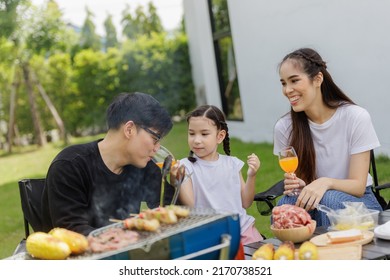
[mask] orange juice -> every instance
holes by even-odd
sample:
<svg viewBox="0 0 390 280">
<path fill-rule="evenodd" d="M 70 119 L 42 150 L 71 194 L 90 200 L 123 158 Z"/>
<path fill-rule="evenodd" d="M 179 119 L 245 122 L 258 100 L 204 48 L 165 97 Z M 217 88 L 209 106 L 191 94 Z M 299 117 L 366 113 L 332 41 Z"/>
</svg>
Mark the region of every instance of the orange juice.
<svg viewBox="0 0 390 280">
<path fill-rule="evenodd" d="M 156 162 L 156 164 L 161 170 L 163 166 L 163 162 Z M 176 164 L 176 160 L 172 160 L 172 162 L 171 167 Z"/>
<path fill-rule="evenodd" d="M 287 173 L 294 173 L 298 166 L 298 158 L 296 157 L 287 157 L 279 160 L 280 167 Z"/>
</svg>

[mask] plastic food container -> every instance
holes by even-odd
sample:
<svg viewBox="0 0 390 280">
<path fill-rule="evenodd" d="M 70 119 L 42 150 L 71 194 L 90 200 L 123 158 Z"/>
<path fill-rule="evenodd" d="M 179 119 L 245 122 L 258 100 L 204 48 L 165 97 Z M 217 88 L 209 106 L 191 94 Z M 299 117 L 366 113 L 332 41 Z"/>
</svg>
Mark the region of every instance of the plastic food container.
<svg viewBox="0 0 390 280">
<path fill-rule="evenodd" d="M 341 211 L 346 209 L 342 209 L 334 213 L 326 213 L 329 219 L 331 224 L 330 229 L 333 230 L 342 230 L 353 229 L 368 230 L 372 230 L 376 227 L 378 223 L 378 219 L 379 211 L 375 210 L 367 209 L 365 213 L 353 213 L 355 212 L 350 213 L 347 211 Z"/>
</svg>

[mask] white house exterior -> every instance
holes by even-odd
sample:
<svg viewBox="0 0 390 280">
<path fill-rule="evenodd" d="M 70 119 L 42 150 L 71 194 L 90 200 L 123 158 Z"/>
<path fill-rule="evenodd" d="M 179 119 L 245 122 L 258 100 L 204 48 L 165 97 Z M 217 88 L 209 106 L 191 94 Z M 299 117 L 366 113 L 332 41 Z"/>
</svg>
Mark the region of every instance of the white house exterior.
<svg viewBox="0 0 390 280">
<path fill-rule="evenodd" d="M 335 81 L 352 100 L 369 111 L 382 146 L 375 152 L 390 155 L 390 39 L 388 35 L 390 28 L 390 0 L 231 0 L 227 0 L 229 11 L 231 33 L 234 45 L 235 59 L 244 121 L 229 121 L 230 134 L 245 141 L 260 142 L 273 142 L 273 125 L 280 116 L 289 110 L 289 104 L 282 94 L 278 73 L 278 64 L 286 54 L 300 47 L 310 47 L 316 49 L 327 63 L 328 69 Z M 188 36 L 194 83 L 199 104 L 206 103 L 221 106 L 219 88 L 207 0 L 183 0 L 186 30 Z"/>
</svg>

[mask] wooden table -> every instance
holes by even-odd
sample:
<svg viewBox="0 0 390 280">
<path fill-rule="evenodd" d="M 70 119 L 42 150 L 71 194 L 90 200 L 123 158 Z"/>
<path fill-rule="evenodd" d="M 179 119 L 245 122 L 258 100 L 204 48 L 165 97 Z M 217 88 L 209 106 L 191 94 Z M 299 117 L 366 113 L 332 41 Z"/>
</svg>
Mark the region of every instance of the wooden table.
<svg viewBox="0 0 390 280">
<path fill-rule="evenodd" d="M 390 260 L 390 240 L 385 240 L 374 237 L 373 241 L 363 246 L 362 259 L 376 260 L 380 259 L 385 260 Z M 282 242 L 276 238 L 270 238 L 262 241 L 249 244 L 244 246 L 245 259 L 251 259 L 253 254 L 260 246 L 269 243 L 273 243 L 276 249 Z M 390 220 L 390 210 L 387 210 L 380 213 L 378 219 L 378 224 L 382 224 Z M 324 227 L 319 227 L 314 231 L 314 236 L 321 234 L 326 233 L 327 229 Z M 301 244 L 296 244 L 297 249 Z"/>
</svg>

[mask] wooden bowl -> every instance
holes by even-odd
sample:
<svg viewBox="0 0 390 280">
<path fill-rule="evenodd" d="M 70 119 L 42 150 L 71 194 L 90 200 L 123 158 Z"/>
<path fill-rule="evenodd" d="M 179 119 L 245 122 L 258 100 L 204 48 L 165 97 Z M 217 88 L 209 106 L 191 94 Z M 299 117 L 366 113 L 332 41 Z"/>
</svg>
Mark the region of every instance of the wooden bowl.
<svg viewBox="0 0 390 280">
<path fill-rule="evenodd" d="M 316 221 L 312 219 L 311 223 L 305 226 L 298 227 L 294 228 L 282 229 L 275 229 L 271 224 L 271 229 L 275 237 L 282 241 L 291 241 L 294 243 L 300 243 L 310 239 L 314 232 L 316 227 Z"/>
</svg>

